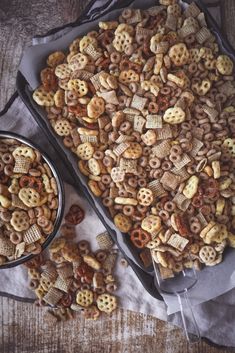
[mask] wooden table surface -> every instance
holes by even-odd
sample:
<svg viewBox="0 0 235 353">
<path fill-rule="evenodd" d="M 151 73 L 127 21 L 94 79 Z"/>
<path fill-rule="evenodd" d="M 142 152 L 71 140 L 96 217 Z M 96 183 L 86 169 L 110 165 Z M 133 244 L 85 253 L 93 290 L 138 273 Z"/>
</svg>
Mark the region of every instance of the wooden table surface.
<svg viewBox="0 0 235 353">
<path fill-rule="evenodd" d="M 0 297 L 0 353 L 7 353 L 119 353 L 139 353 L 144 351 L 148 353 L 205 353 L 228 352 L 228 350 L 212 347 L 203 342 L 189 347 L 182 332 L 173 326 L 148 315 L 126 311 L 120 309 L 110 317 L 103 315 L 101 319 L 96 322 L 85 321 L 78 313 L 73 321 L 58 324 L 54 327 L 46 327 L 43 321 L 43 311 L 32 304 L 23 303 Z M 89 1 L 88 0 L 0 0 L 0 7 L 0 108 L 0 112 L 15 90 L 15 79 L 18 65 L 24 48 L 35 34 L 42 34 L 50 29 L 75 20 Z M 235 46 L 234 32 L 235 28 L 235 0 L 221 0 L 223 8 L 223 27 L 226 32 L 231 43 Z"/>
</svg>

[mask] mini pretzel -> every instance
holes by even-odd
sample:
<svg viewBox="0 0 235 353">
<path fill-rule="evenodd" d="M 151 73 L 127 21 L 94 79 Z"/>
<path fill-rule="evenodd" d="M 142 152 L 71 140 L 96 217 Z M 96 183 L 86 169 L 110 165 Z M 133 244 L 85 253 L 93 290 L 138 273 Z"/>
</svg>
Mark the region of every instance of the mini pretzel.
<svg viewBox="0 0 235 353">
<path fill-rule="evenodd" d="M 75 204 L 71 206 L 66 216 L 65 215 L 65 220 L 69 223 L 75 225 L 81 223 L 84 218 L 85 215 L 84 212 L 81 207 Z"/>
<path fill-rule="evenodd" d="M 139 228 L 137 229 L 132 230 L 130 234 L 130 238 L 133 244 L 138 248 L 144 248 L 146 245 L 151 239 L 151 238 L 150 234 L 143 230 L 144 229 Z"/>
</svg>

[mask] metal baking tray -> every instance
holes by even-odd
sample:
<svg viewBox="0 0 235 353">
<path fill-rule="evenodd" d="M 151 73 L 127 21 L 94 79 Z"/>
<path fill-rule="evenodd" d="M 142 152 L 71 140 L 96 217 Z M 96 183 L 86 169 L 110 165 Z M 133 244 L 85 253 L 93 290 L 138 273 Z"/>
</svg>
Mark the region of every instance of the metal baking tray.
<svg viewBox="0 0 235 353">
<path fill-rule="evenodd" d="M 74 158 L 73 153 L 64 147 L 61 140 L 54 132 L 45 116 L 44 110 L 35 103 L 32 98 L 32 90 L 23 75 L 18 70 L 16 84 L 18 92 L 23 101 L 26 105 L 37 123 L 44 131 L 53 146 L 60 156 L 73 179 L 74 185 L 77 188 L 84 194 L 102 222 L 107 229 L 122 252 L 126 255 L 127 259 L 138 277 L 147 291 L 155 298 L 162 299 L 154 284 L 153 269 L 152 267 L 145 269 L 139 257 L 139 250 L 134 247 L 131 243 L 128 236 L 124 234 L 122 236 L 123 243 L 127 246 L 131 253 L 132 260 L 127 255 L 123 248 L 121 248 L 117 241 L 117 234 L 121 234 L 115 227 L 113 223 L 108 222 L 107 218 L 112 221 L 107 210 L 102 204 L 100 200 L 92 195 L 88 188 L 84 183 L 85 178 L 78 170 L 74 168 L 70 160 Z M 47 35 L 50 35 L 68 26 L 70 27 L 74 27 L 93 21 L 93 20 L 103 16 L 112 10 L 121 9 L 130 6 L 133 2 L 133 0 L 120 0 L 122 1 L 113 0 L 107 1 L 105 5 L 90 11 L 96 0 L 94 0 L 87 7 L 80 18 L 76 21 L 63 27 L 51 30 Z M 226 53 L 235 58 L 235 52 L 231 46 L 221 33 L 217 24 L 214 20 L 201 0 L 195 0 L 196 3 L 201 10 L 205 13 L 208 25 L 208 26 L 217 37 L 220 45 Z M 192 0 L 185 0 L 186 3 L 190 4 Z M 103 210 L 97 209 L 97 204 L 101 209 Z"/>
</svg>

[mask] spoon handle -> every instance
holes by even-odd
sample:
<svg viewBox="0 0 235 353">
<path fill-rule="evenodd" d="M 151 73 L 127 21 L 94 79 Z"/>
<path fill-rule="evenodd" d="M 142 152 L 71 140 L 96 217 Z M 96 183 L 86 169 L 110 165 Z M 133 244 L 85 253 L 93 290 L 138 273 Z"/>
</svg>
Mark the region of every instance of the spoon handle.
<svg viewBox="0 0 235 353">
<path fill-rule="evenodd" d="M 186 337 L 189 343 L 194 343 L 199 342 L 201 338 L 199 328 L 196 321 L 190 301 L 188 295 L 188 291 L 186 288 L 182 294 L 178 293 L 176 293 L 178 300 L 180 308 L 183 325 Z M 188 329 L 188 325 L 186 321 L 186 314 L 185 316 L 186 310 L 190 317 L 190 322 L 191 322 L 193 326 L 193 330 L 194 334 L 191 334 Z M 182 299 L 181 295 L 182 295 L 184 299 L 184 303 L 183 304 Z"/>
</svg>

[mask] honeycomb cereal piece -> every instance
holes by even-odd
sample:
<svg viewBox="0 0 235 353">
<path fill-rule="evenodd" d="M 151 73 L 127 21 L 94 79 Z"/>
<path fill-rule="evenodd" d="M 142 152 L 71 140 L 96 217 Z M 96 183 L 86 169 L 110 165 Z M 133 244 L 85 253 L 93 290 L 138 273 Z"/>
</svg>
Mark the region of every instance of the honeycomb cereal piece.
<svg viewBox="0 0 235 353">
<path fill-rule="evenodd" d="M 93 302 L 93 292 L 90 290 L 80 290 L 77 292 L 76 299 L 76 303 L 81 306 L 84 307 L 89 307 Z"/>
<path fill-rule="evenodd" d="M 70 76 L 72 72 L 69 66 L 70 65 L 63 63 L 65 64 L 62 64 L 58 65 L 55 69 L 55 75 L 60 79 L 69 79 Z"/>
<path fill-rule="evenodd" d="M 58 119 L 55 124 L 54 127 L 55 132 L 60 136 L 66 136 L 70 135 L 72 128 L 68 120 L 66 119 Z"/>
<path fill-rule="evenodd" d="M 10 222 L 15 231 L 20 232 L 21 232 L 28 229 L 30 226 L 28 214 L 24 211 L 17 211 L 17 210 L 13 212 L 12 215 Z"/>
<path fill-rule="evenodd" d="M 86 36 L 82 37 L 82 38 L 79 43 L 79 48 L 81 53 L 83 53 L 86 48 L 87 48 L 89 44 L 92 44 L 95 48 L 97 45 L 97 40 L 93 37 L 89 36 Z"/>
<path fill-rule="evenodd" d="M 99 117 L 99 116 L 103 114 L 105 110 L 105 104 L 104 99 L 100 97 L 94 96 L 90 101 L 87 106 L 87 109 L 88 117 L 94 119 L 98 119 Z"/>
<path fill-rule="evenodd" d="M 234 157 L 235 155 L 235 139 L 233 138 L 234 139 L 230 138 L 226 138 L 228 139 L 225 139 L 222 146 L 227 150 L 228 150 L 230 154 Z"/>
<path fill-rule="evenodd" d="M 92 156 L 94 152 L 94 147 L 88 142 L 87 142 L 80 144 L 77 148 L 76 153 L 79 158 L 83 160 L 89 160 Z"/>
<path fill-rule="evenodd" d="M 52 91 L 47 92 L 43 86 L 40 86 L 35 90 L 33 94 L 33 98 L 36 103 L 41 106 L 53 106 L 54 104 L 54 92 Z"/>
<path fill-rule="evenodd" d="M 188 199 L 192 199 L 193 197 L 197 192 L 199 182 L 199 178 L 197 176 L 193 175 L 194 176 L 190 177 L 186 183 L 185 188 L 184 186 L 183 192 L 184 196 L 188 198 Z"/>
<path fill-rule="evenodd" d="M 174 124 L 178 124 L 182 123 L 185 119 L 185 112 L 181 109 L 183 108 L 178 107 L 174 107 L 166 110 L 163 117 L 163 120 L 167 123 L 174 125 Z"/>
<path fill-rule="evenodd" d="M 57 51 L 52 53 L 48 56 L 47 61 L 47 65 L 53 68 L 54 68 L 60 64 L 62 64 L 65 59 L 65 55 L 64 53 L 60 51 Z"/>
<path fill-rule="evenodd" d="M 158 135 L 158 136 L 156 134 L 154 130 L 148 130 L 146 133 L 141 135 L 141 138 L 145 145 L 150 146 L 155 145 L 157 140 L 157 138 L 160 139 L 159 134 Z"/>
<path fill-rule="evenodd" d="M 225 225 L 217 224 L 215 224 L 206 234 L 205 238 L 204 236 L 204 241 L 206 244 L 210 244 L 213 242 L 220 243 L 226 239 L 228 235 L 227 229 Z"/>
<path fill-rule="evenodd" d="M 130 218 L 121 213 L 118 213 L 114 218 L 114 222 L 116 226 L 121 232 L 126 233 L 130 231 L 132 224 Z"/>
<path fill-rule="evenodd" d="M 147 206 L 151 205 L 153 201 L 153 191 L 152 193 L 151 189 L 145 188 L 140 188 L 137 194 L 137 199 L 140 205 Z"/>
<path fill-rule="evenodd" d="M 141 224 L 141 228 L 151 234 L 151 233 L 155 233 L 159 231 L 161 227 L 161 218 L 159 216 L 151 215 L 144 218 Z"/>
<path fill-rule="evenodd" d="M 119 23 L 116 21 L 109 21 L 105 22 L 101 21 L 99 23 L 99 28 L 106 30 L 110 30 L 115 29 L 118 27 Z"/>
<path fill-rule="evenodd" d="M 36 157 L 35 153 L 31 147 L 25 146 L 20 146 L 16 148 L 15 148 L 12 154 L 14 158 L 21 156 L 22 156 L 28 159 L 33 162 L 34 161 Z"/>
<path fill-rule="evenodd" d="M 99 310 L 108 314 L 109 314 L 114 311 L 117 307 L 117 299 L 115 296 L 106 293 L 99 295 L 97 298 L 97 305 Z"/>
<path fill-rule="evenodd" d="M 226 55 L 219 55 L 216 61 L 216 67 L 220 74 L 225 75 L 231 75 L 233 71 L 233 67 L 234 65 L 232 60 Z"/>
<path fill-rule="evenodd" d="M 193 48 L 189 49 L 189 63 L 199 63 L 201 59 L 200 52 L 201 51 L 197 48 Z"/>
<path fill-rule="evenodd" d="M 96 175 L 100 175 L 101 171 L 100 165 L 98 161 L 94 158 L 90 158 L 88 161 L 88 167 L 90 171 L 92 174 L 98 176 Z"/>
<path fill-rule="evenodd" d="M 131 159 L 137 159 L 141 157 L 142 155 L 142 148 L 140 144 L 136 142 L 130 142 L 130 146 L 124 151 L 123 156 L 124 158 Z"/>
<path fill-rule="evenodd" d="M 116 183 L 118 182 L 122 182 L 124 179 L 125 175 L 125 171 L 119 167 L 115 167 L 111 169 L 111 176 L 112 180 Z"/>
<path fill-rule="evenodd" d="M 115 49 L 119 52 L 124 52 L 125 48 L 127 48 L 133 41 L 133 39 L 129 33 L 125 31 L 121 31 L 123 32 L 115 32 L 115 37 L 113 41 L 113 45 Z"/>
<path fill-rule="evenodd" d="M 119 76 L 119 80 L 120 82 L 126 84 L 124 83 L 138 82 L 139 80 L 139 74 L 134 71 L 135 70 L 129 69 L 131 70 L 125 70 L 121 71 L 120 75 Z"/>
<path fill-rule="evenodd" d="M 30 207 L 35 207 L 39 206 L 40 202 L 40 195 L 35 189 L 31 188 L 21 188 L 18 195 L 20 199 L 27 207 L 32 208 Z"/>
<path fill-rule="evenodd" d="M 54 95 L 54 99 L 55 105 L 56 107 L 60 108 L 64 107 L 65 103 L 65 97 L 64 90 L 60 89 L 58 89 Z"/>
<path fill-rule="evenodd" d="M 175 66 L 182 66 L 188 63 L 189 57 L 189 52 L 185 44 L 183 43 L 178 43 L 180 44 L 176 44 L 170 48 L 169 52 L 169 56 L 172 62 Z"/>
<path fill-rule="evenodd" d="M 208 79 L 204 79 L 200 82 L 197 82 L 192 84 L 192 88 L 193 92 L 194 92 L 200 96 L 203 96 L 207 94 L 211 88 L 211 81 Z"/>
<path fill-rule="evenodd" d="M 213 262 L 216 258 L 216 253 L 215 249 L 211 246 L 204 246 L 200 249 L 199 254 L 199 256 L 201 261 L 206 264 L 209 264 Z"/>
<path fill-rule="evenodd" d="M 78 97 L 82 97 L 86 95 L 88 92 L 88 86 L 86 81 L 77 79 L 70 79 L 68 82 L 68 89 L 72 91 L 75 91 L 78 95 Z"/>
<path fill-rule="evenodd" d="M 228 234 L 227 242 L 228 240 L 228 245 L 233 248 L 235 248 L 235 235 L 230 232 Z"/>
<path fill-rule="evenodd" d="M 80 53 L 73 55 L 69 62 L 69 68 L 73 71 L 80 70 L 84 69 L 87 64 L 88 64 L 88 60 L 87 56 L 81 53 Z"/>
</svg>

